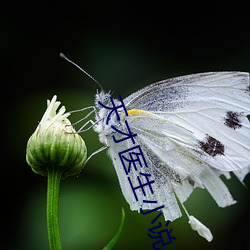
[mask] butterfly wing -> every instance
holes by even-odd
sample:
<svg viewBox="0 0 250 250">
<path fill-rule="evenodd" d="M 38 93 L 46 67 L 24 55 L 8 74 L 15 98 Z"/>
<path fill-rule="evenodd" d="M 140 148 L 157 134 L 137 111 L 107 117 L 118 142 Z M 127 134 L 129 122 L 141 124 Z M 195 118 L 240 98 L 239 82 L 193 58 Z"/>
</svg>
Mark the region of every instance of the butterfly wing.
<svg viewBox="0 0 250 250">
<path fill-rule="evenodd" d="M 115 144 L 111 137 L 108 137 L 108 143 L 112 146 L 108 149 L 108 153 L 111 158 L 116 171 L 123 195 L 130 206 L 130 209 L 140 212 L 140 209 L 145 210 L 152 210 L 162 205 L 166 206 L 162 210 L 166 219 L 171 221 L 181 216 L 181 212 L 170 182 L 168 169 L 165 170 L 166 175 L 163 175 L 159 170 L 160 166 L 165 168 L 165 165 L 160 165 L 159 159 L 149 150 L 145 151 L 145 146 L 146 144 L 140 141 L 140 137 L 136 136 L 134 145 L 129 139 Z M 144 175 L 143 177 L 140 173 L 146 174 L 150 176 L 149 180 L 155 182 L 151 185 L 153 192 L 150 192 L 149 186 L 139 188 L 141 182 L 145 184 L 146 180 Z M 132 157 L 129 153 L 136 153 L 142 167 L 143 168 L 138 167 L 138 164 L 133 165 L 132 161 L 128 162 Z M 122 136 L 117 132 L 114 137 L 118 140 L 122 139 Z M 144 200 L 154 201 L 158 203 L 145 203 Z M 135 149 L 135 145 L 140 146 L 143 153 L 140 152 L 139 148 Z M 142 156 L 143 154 L 146 162 L 143 162 Z M 142 190 L 146 191 L 144 196 Z M 152 164 L 158 164 L 156 166 Z"/>
<path fill-rule="evenodd" d="M 250 113 L 250 102 L 249 77 L 247 73 L 235 72 L 219 72 L 217 73 L 209 73 L 197 74 L 175 78 L 153 84 L 135 93 L 124 100 L 127 110 L 143 110 L 159 116 L 169 124 L 173 124 L 172 131 L 169 131 L 168 136 L 177 143 L 198 156 L 204 161 L 215 168 L 224 171 L 230 171 L 239 170 L 249 166 L 250 134 L 250 124 L 246 116 Z M 195 140 L 188 141 L 176 131 L 177 127 L 184 133 L 193 134 Z M 167 133 L 164 129 L 162 132 Z M 147 115 L 144 120 L 147 120 Z"/>
<path fill-rule="evenodd" d="M 198 74 L 175 78 L 156 83 L 138 91 L 124 100 L 129 115 L 126 119 L 132 132 L 137 133 L 136 142 L 141 146 L 147 165 L 143 170 L 152 175 L 155 180 L 155 193 L 147 193 L 148 199 L 161 201 L 165 206 L 163 210 L 165 218 L 171 220 L 178 218 L 181 214 L 175 196 L 182 202 L 186 200 L 196 186 L 202 187 L 208 190 L 219 206 L 223 207 L 235 203 L 226 186 L 219 177 L 222 173 L 228 177 L 227 171 L 233 171 L 241 181 L 249 171 L 250 165 L 249 159 L 250 151 L 250 124 L 246 116 L 250 113 L 249 79 L 247 73 L 235 72 L 212 73 Z M 156 204 L 144 203 L 142 194 L 138 196 L 136 200 L 128 184 L 128 177 L 132 179 L 131 183 L 138 182 L 138 176 L 135 176 L 135 171 L 130 171 L 127 176 L 119 172 L 124 167 L 118 159 L 117 154 L 121 149 L 134 147 L 127 142 L 122 142 L 127 144 L 117 144 L 115 149 L 108 150 L 116 168 L 123 193 L 132 210 L 156 208 Z"/>
</svg>

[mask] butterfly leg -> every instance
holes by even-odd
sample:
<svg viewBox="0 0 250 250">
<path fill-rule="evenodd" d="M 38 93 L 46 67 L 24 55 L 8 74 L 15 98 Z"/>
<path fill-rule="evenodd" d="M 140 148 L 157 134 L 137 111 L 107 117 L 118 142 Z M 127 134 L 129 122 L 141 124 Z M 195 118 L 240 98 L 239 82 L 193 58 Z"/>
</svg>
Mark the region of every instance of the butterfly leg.
<svg viewBox="0 0 250 250">
<path fill-rule="evenodd" d="M 92 109 L 88 114 L 72 125 L 75 125 L 79 123 L 88 118 L 91 114 L 95 113 L 96 115 L 96 108 L 93 106 L 89 106 L 91 107 L 86 107 L 78 110 L 70 111 L 70 114 L 78 112 L 82 112 L 88 109 Z"/>
<path fill-rule="evenodd" d="M 85 132 L 91 129 L 91 128 L 97 123 L 92 121 L 92 120 L 90 120 L 88 121 L 84 124 L 78 129 L 77 133 L 80 133 Z M 89 127 L 85 128 L 88 124 L 91 124 Z"/>
<path fill-rule="evenodd" d="M 94 113 L 96 116 L 96 110 L 95 106 L 88 106 L 90 107 L 86 107 L 78 110 L 71 111 L 70 114 L 78 112 L 82 112 L 89 109 L 92 109 L 89 113 L 79 120 L 73 124 L 72 125 L 74 126 L 80 123 L 88 118 Z M 97 122 L 93 122 L 92 120 L 89 120 L 81 126 L 78 130 L 77 133 L 79 133 L 87 131 L 93 127 Z M 88 128 L 84 129 L 88 124 L 91 124 Z"/>
<path fill-rule="evenodd" d="M 104 146 L 95 151 L 91 153 L 89 157 L 88 157 L 84 163 L 84 164 L 77 174 L 78 177 L 80 173 L 88 161 L 95 155 L 99 153 L 108 148 L 108 146 Z"/>
</svg>

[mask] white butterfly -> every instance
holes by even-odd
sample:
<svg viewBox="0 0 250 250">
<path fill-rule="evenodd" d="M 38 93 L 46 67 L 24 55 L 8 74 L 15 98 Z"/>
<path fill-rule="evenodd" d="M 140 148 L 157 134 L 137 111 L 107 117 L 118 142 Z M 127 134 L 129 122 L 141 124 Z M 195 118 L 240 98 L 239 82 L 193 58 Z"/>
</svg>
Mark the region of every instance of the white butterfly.
<svg viewBox="0 0 250 250">
<path fill-rule="evenodd" d="M 195 74 L 164 80 L 150 85 L 136 92 L 124 99 L 123 103 L 126 107 L 118 109 L 116 113 L 107 108 L 107 104 L 112 102 L 110 93 L 105 93 L 101 86 L 94 78 L 61 53 L 61 57 L 73 64 L 100 85 L 101 91 L 96 93 L 95 107 L 88 107 L 81 110 L 94 109 L 80 121 L 87 119 L 94 111 L 96 115 L 96 122 L 90 120 L 81 127 L 80 132 L 90 129 L 84 129 L 87 124 L 91 123 L 93 128 L 99 135 L 99 139 L 105 146 L 90 155 L 86 162 L 95 154 L 107 148 L 117 173 L 122 192 L 131 209 L 139 212 L 145 210 L 157 210 L 159 205 L 165 205 L 162 209 L 165 219 L 173 221 L 182 215 L 178 203 L 180 203 L 187 215 L 192 229 L 196 231 L 210 242 L 213 237 L 209 229 L 193 216 L 188 213 L 183 203 L 188 199 L 194 188 L 198 187 L 207 189 L 219 207 L 226 207 L 236 202 L 231 195 L 227 187 L 219 177 L 223 175 L 230 179 L 230 171 L 243 183 L 243 179 L 250 171 L 250 91 L 249 73 L 241 72 L 214 72 Z M 138 165 L 140 152 L 130 153 L 131 160 L 136 154 L 135 162 L 129 161 L 128 169 L 124 168 L 122 160 L 127 158 L 120 155 L 136 145 L 130 140 L 123 140 L 124 135 L 128 134 L 129 129 L 136 135 L 133 139 L 142 151 L 146 165 L 142 168 Z M 133 185 L 139 181 L 140 170 L 147 180 L 136 187 Z M 146 189 L 146 184 L 150 175 L 154 181 L 152 185 L 154 190 Z M 113 106 L 120 106 L 120 101 L 114 99 Z M 145 199 L 158 202 L 145 202 Z"/>
<path fill-rule="evenodd" d="M 187 212 L 183 204 L 188 198 L 195 187 L 206 188 L 218 205 L 224 207 L 236 203 L 228 189 L 219 176 L 224 174 L 228 179 L 232 171 L 242 183 L 246 174 L 250 172 L 250 123 L 247 117 L 250 113 L 250 93 L 249 74 L 240 72 L 211 72 L 178 77 L 161 81 L 150 85 L 136 92 L 124 99 L 124 103 L 128 114 L 127 117 L 122 107 L 119 111 L 120 121 L 115 113 L 99 105 L 98 101 L 105 105 L 110 106 L 110 94 L 103 91 L 97 92 L 95 101 L 96 107 L 96 121 L 93 128 L 99 135 L 100 141 L 107 147 L 118 177 L 122 192 L 131 209 L 139 211 L 157 208 L 160 204 L 165 206 L 162 211 L 166 220 L 174 220 L 182 215 L 177 200 L 179 200 L 187 214 L 192 228 L 209 241 L 213 240 L 212 235 L 207 227 L 202 224 Z M 126 174 L 118 153 L 139 144 L 146 160 L 147 167 L 132 169 Z M 151 175 L 151 179 L 155 181 L 152 185 L 154 193 L 145 187 L 146 197 L 140 189 L 135 191 L 137 195 L 136 199 L 128 179 L 136 186 L 138 182 L 139 171 Z M 137 144 L 133 144 L 131 140 L 126 140 L 115 143 L 113 137 L 118 141 L 125 137 L 110 127 L 113 126 L 127 134 L 129 129 L 125 125 L 125 119 L 132 133 L 138 135 L 133 138 Z M 158 201 L 158 203 L 144 203 L 144 199 Z M 113 100 L 116 106 L 122 103 L 118 100 Z M 106 124 L 109 113 L 108 125 Z"/>
</svg>

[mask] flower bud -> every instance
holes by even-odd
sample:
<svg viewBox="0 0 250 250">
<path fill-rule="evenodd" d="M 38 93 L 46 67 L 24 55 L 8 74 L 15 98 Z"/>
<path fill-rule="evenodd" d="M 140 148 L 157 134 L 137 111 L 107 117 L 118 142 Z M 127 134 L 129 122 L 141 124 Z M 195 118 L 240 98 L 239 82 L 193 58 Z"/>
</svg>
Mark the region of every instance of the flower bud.
<svg viewBox="0 0 250 250">
<path fill-rule="evenodd" d="M 79 134 L 77 134 L 70 122 L 67 118 L 71 113 L 65 113 L 66 109 L 63 105 L 57 113 L 56 112 L 61 102 L 56 101 L 57 96 L 54 96 L 51 101 L 47 100 L 47 109 L 44 114 L 41 121 L 34 132 L 29 139 L 27 144 L 26 159 L 27 162 L 35 173 L 47 176 L 49 169 L 54 168 L 55 170 L 62 171 L 62 177 L 65 177 L 77 174 L 86 160 L 87 156 L 87 151 L 85 143 Z"/>
</svg>

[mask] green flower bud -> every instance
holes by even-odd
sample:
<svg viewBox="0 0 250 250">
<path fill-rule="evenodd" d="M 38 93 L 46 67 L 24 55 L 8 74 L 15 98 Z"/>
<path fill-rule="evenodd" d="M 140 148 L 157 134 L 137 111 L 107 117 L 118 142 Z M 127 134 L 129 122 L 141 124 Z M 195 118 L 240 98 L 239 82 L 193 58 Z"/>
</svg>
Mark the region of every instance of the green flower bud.
<svg viewBox="0 0 250 250">
<path fill-rule="evenodd" d="M 54 168 L 56 170 L 62 171 L 62 177 L 65 177 L 77 174 L 86 160 L 87 156 L 87 151 L 85 143 L 79 134 L 77 134 L 70 122 L 67 118 L 71 113 L 65 113 L 66 109 L 63 105 L 57 113 L 56 112 L 61 102 L 56 101 L 57 96 L 54 96 L 51 101 L 47 100 L 47 109 L 44 114 L 41 121 L 34 132 L 29 139 L 27 145 L 26 158 L 27 162 L 35 173 L 47 176 L 50 168 Z"/>
</svg>

